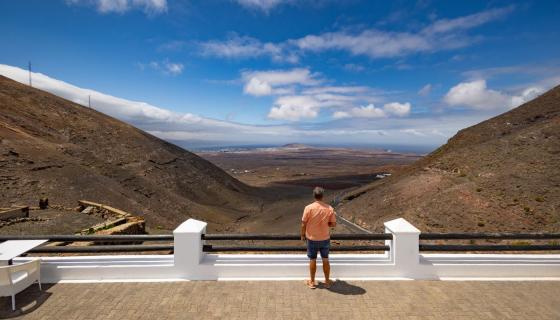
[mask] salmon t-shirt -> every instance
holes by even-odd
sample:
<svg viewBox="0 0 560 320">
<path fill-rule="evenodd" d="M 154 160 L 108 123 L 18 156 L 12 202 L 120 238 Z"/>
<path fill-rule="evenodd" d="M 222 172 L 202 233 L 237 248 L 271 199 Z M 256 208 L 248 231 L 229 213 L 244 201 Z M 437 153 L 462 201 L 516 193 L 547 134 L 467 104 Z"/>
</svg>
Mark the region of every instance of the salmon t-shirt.
<svg viewBox="0 0 560 320">
<path fill-rule="evenodd" d="M 306 223 L 306 238 L 310 240 L 317 241 L 326 240 L 330 238 L 330 233 L 328 223 L 331 222 L 336 222 L 336 218 L 334 210 L 331 206 L 319 201 L 317 201 L 305 207 L 302 219 L 302 222 Z"/>
</svg>

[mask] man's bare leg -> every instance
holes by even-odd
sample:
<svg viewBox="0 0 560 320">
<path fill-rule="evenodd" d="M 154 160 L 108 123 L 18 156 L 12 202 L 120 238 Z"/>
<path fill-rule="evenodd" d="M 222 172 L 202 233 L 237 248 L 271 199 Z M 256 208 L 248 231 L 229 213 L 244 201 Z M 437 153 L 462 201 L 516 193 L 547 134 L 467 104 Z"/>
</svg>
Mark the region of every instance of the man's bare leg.
<svg viewBox="0 0 560 320">
<path fill-rule="evenodd" d="M 309 269 L 310 273 L 310 280 L 308 283 L 308 284 L 310 287 L 314 287 L 315 285 L 316 264 L 316 259 L 310 259 Z"/>
<path fill-rule="evenodd" d="M 322 260 L 323 270 L 325 277 L 325 285 L 328 289 L 329 288 L 331 284 L 330 277 L 330 264 L 328 258 L 323 258 Z"/>
</svg>

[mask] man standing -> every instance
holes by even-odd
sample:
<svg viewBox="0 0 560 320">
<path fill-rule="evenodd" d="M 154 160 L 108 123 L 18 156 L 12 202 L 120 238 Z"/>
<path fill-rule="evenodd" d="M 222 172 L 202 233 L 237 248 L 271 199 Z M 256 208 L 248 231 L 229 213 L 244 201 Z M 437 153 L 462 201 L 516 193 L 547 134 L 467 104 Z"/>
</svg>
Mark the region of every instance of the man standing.
<svg viewBox="0 0 560 320">
<path fill-rule="evenodd" d="M 330 231 L 329 227 L 336 227 L 336 218 L 334 210 L 331 206 L 323 202 L 324 188 L 316 187 L 313 191 L 315 202 L 305 207 L 302 219 L 301 232 L 301 239 L 307 242 L 307 255 L 310 260 L 309 271 L 310 269 L 310 279 L 305 282 L 312 289 L 316 289 L 315 278 L 317 253 L 320 252 L 323 264 L 323 270 L 325 277 L 325 287 L 328 288 L 331 286 L 330 275 L 330 266 L 328 257 L 330 246 Z"/>
</svg>

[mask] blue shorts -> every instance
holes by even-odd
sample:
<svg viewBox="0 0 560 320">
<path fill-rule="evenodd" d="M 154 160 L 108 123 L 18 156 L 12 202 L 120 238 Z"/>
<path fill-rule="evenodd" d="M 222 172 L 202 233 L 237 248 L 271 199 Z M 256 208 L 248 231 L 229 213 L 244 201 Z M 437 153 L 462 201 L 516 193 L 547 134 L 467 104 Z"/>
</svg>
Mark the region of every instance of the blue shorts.
<svg viewBox="0 0 560 320">
<path fill-rule="evenodd" d="M 311 259 L 316 259 L 317 257 L 317 253 L 320 252 L 321 258 L 325 259 L 328 258 L 330 246 L 330 239 L 326 239 L 328 240 L 315 241 L 311 240 L 307 240 L 307 256 Z"/>
</svg>

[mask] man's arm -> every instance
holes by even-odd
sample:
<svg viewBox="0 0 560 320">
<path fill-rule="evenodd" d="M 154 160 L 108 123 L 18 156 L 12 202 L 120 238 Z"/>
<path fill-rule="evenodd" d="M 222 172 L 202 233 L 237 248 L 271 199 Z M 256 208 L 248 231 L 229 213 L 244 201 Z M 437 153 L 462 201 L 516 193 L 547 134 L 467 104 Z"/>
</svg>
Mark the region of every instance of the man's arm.
<svg viewBox="0 0 560 320">
<path fill-rule="evenodd" d="M 336 227 L 337 224 L 336 219 L 336 214 L 337 213 L 333 212 L 329 220 L 328 225 L 328 226 L 332 228 Z"/>
<path fill-rule="evenodd" d="M 309 218 L 309 212 L 307 206 L 304 210 L 302 218 L 301 229 L 301 234 L 300 232 L 301 240 L 304 241 L 306 240 L 306 223 L 308 222 Z"/>
</svg>

